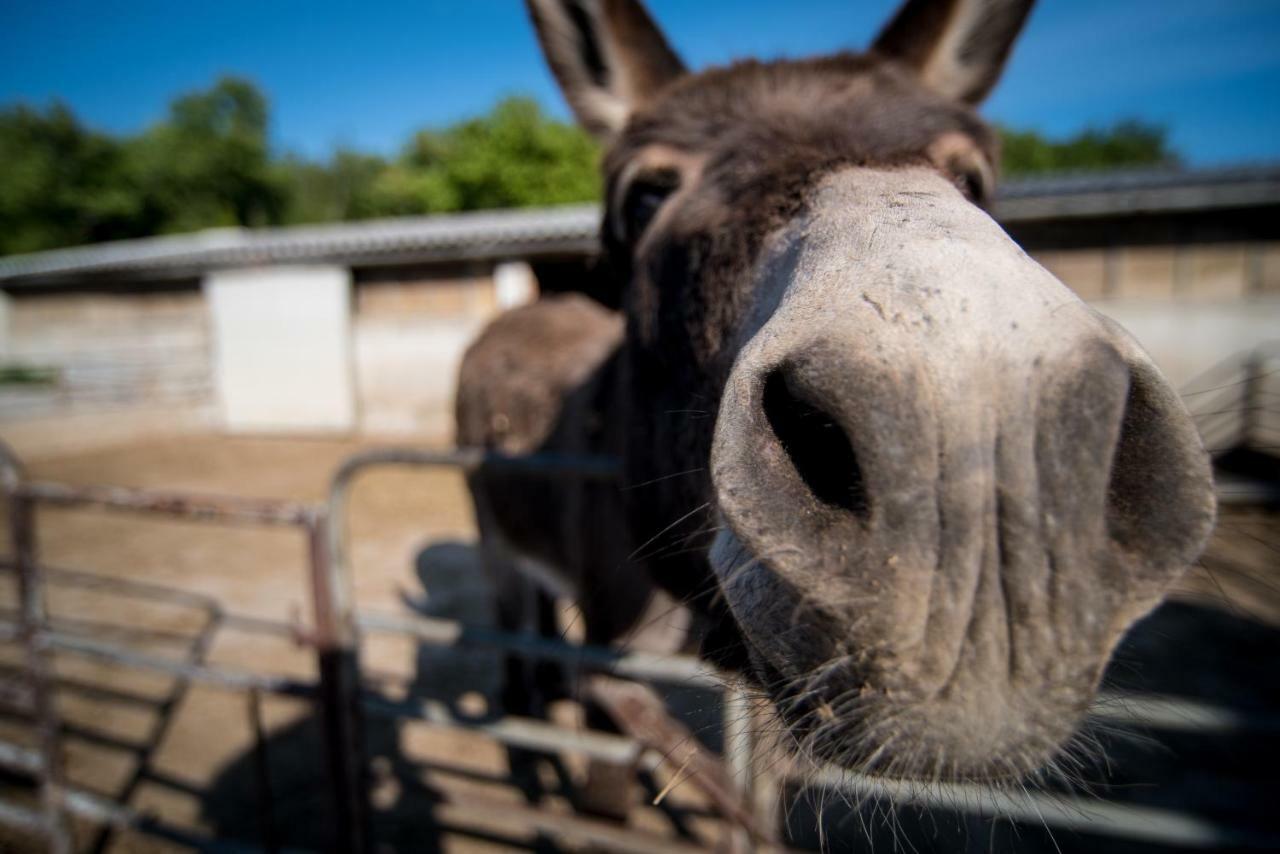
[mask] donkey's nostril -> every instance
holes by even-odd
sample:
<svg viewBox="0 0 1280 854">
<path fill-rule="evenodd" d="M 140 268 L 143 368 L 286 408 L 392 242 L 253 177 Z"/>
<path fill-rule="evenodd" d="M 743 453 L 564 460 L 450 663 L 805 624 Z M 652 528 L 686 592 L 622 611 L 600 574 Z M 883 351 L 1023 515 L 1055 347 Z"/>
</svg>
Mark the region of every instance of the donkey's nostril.
<svg viewBox="0 0 1280 854">
<path fill-rule="evenodd" d="M 1151 563 L 1181 568 L 1197 553 L 1213 518 L 1213 495 L 1204 453 L 1192 422 L 1184 413 L 1176 394 L 1149 366 L 1134 364 L 1108 484 L 1107 503 L 1107 527 L 1113 539 L 1133 552 L 1144 554 Z"/>
<path fill-rule="evenodd" d="M 769 374 L 764 383 L 762 406 L 771 428 L 795 470 L 811 494 L 821 503 L 866 518 L 870 512 L 862 471 L 847 435 L 835 418 L 819 407 L 796 395 L 789 386 L 783 368 Z"/>
</svg>

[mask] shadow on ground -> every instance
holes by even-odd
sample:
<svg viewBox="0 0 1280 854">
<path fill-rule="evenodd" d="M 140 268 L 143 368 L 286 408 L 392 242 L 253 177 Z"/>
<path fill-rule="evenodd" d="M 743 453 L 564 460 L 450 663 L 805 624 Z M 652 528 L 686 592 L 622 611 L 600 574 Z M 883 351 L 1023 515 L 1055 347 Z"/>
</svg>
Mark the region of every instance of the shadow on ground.
<svg viewBox="0 0 1280 854">
<path fill-rule="evenodd" d="M 1201 850 L 1270 850 L 1280 835 L 1280 819 L 1275 808 L 1280 792 L 1280 685 L 1275 675 L 1280 646 L 1280 630 L 1216 607 L 1169 601 L 1136 627 L 1116 654 L 1105 681 L 1111 689 L 1174 696 L 1229 710 L 1239 727 L 1204 733 L 1175 728 L 1117 726 L 1096 734 L 1105 749 L 1080 775 L 1089 792 L 1109 802 L 1180 812 L 1186 818 L 1206 822 L 1223 835 L 1216 842 L 1199 846 Z M 821 804 L 828 851 L 1003 852 L 1103 852 L 1121 854 L 1189 850 L 1179 847 L 1024 822 L 992 821 L 950 811 L 897 807 L 891 819 L 885 803 L 870 803 L 855 809 L 840 799 L 806 794 L 798 798 L 787 823 L 794 841 L 802 847 L 818 847 L 816 804 Z"/>
<path fill-rule="evenodd" d="M 1196 700 L 1230 710 L 1240 726 L 1214 731 L 1189 732 L 1177 727 L 1114 727 L 1098 734 L 1107 756 L 1082 773 L 1092 792 L 1108 801 L 1178 811 L 1187 817 L 1242 834 L 1213 850 L 1255 850 L 1259 839 L 1280 833 L 1275 801 L 1280 792 L 1280 687 L 1275 664 L 1280 653 L 1280 630 L 1245 615 L 1203 605 L 1169 601 L 1133 631 L 1115 657 L 1106 682 L 1113 689 Z M 836 796 L 793 790 L 785 823 L 792 846 L 833 851 L 998 852 L 1108 852 L 1120 854 L 1174 850 L 1164 845 L 1038 825 L 976 818 L 953 811 L 896 807 L 890 819 L 885 804 L 868 803 L 855 807 Z M 250 752 L 227 764 L 203 799 L 203 818 L 225 839 L 255 841 L 266 837 L 281 847 L 326 848 L 332 839 L 331 814 L 324 801 L 318 721 L 308 718 L 269 736 L 271 818 L 260 810 L 262 790 L 256 755 Z M 379 789 L 393 790 L 394 796 L 379 799 L 373 827 L 383 850 L 432 851 L 458 829 L 439 825 L 433 815 L 446 794 L 424 781 L 433 772 L 457 775 L 457 770 L 437 768 L 404 756 L 400 726 L 381 718 L 371 719 L 366 739 Z M 426 548 L 415 566 L 422 591 L 406 597 L 406 605 L 421 613 L 483 625 L 492 623 L 492 599 L 471 545 L 446 541 Z M 494 652 L 444 650 L 423 646 L 417 652 L 413 694 L 459 708 L 465 696 L 483 696 L 494 707 L 502 658 Z M 695 727 L 715 749 L 719 747 L 717 700 L 702 694 L 680 698 L 685 712 L 697 712 Z M 549 839 L 487 837 L 491 842 L 553 850 Z M 504 775 L 469 772 L 473 783 L 510 785 Z M 551 789 L 550 796 L 570 798 L 573 792 Z"/>
<path fill-rule="evenodd" d="M 264 785 L 259 755 L 249 751 L 225 765 L 203 797 L 201 819 L 222 839 L 286 848 L 333 850 L 334 828 L 324 778 L 321 724 L 316 714 L 270 734 L 265 744 L 270 780 Z M 451 764 L 435 764 L 406 756 L 403 725 L 383 717 L 370 715 L 365 736 L 374 793 L 373 833 L 381 850 L 426 852 L 440 850 L 451 835 L 535 850 L 557 850 L 550 840 L 541 836 L 513 837 L 442 825 L 436 820 L 434 807 L 447 799 L 447 793 L 430 784 L 428 779 L 444 779 L 518 791 L 505 766 L 491 775 Z M 475 626 L 494 625 L 493 597 L 473 545 L 449 541 L 430 545 L 417 555 L 415 568 L 420 590 L 402 597 L 407 608 L 425 616 L 446 618 Z M 497 713 L 503 655 L 490 650 L 457 650 L 421 644 L 416 651 L 415 674 L 407 692 L 412 699 L 440 701 L 457 716 L 490 721 Z M 721 748 L 719 692 L 673 689 L 663 692 L 671 708 L 715 751 Z M 565 772 L 541 774 L 542 796 L 570 803 L 577 795 Z M 688 838 L 688 815 L 671 808 L 669 832 Z M 642 781 L 651 799 L 657 792 L 653 779 Z M 379 697 L 394 705 L 391 695 Z"/>
</svg>

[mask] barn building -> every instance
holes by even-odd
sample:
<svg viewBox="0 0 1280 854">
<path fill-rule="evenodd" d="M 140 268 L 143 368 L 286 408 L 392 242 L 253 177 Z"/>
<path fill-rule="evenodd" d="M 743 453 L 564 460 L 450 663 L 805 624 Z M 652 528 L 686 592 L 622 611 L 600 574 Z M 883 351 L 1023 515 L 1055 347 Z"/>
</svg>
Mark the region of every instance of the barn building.
<svg viewBox="0 0 1280 854">
<path fill-rule="evenodd" d="M 29 455 L 187 430 L 303 434 L 338 433 L 446 442 L 450 435 L 454 376 L 465 345 L 494 313 L 548 290 L 580 289 L 610 299 L 596 267 L 598 208 L 588 205 L 269 229 L 219 229 L 0 258 L 0 433 Z M 1280 352 L 1280 166 L 1189 171 L 1109 173 L 1010 182 L 992 212 L 1030 253 L 1086 299 L 1133 330 L 1195 410 L 1197 398 L 1218 408 L 1201 412 L 1209 442 L 1278 446 L 1275 416 L 1242 395 L 1267 393 Z M 1224 410 L 1219 387 L 1235 395 Z"/>
</svg>

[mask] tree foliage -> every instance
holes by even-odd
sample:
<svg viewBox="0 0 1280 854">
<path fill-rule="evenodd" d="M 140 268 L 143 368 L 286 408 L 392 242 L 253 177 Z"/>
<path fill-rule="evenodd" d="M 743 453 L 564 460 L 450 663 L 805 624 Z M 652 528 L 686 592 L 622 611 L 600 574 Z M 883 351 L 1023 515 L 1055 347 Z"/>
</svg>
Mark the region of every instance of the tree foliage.
<svg viewBox="0 0 1280 854">
<path fill-rule="evenodd" d="M 598 199 L 600 192 L 597 143 L 578 127 L 552 119 L 530 98 L 500 100 L 488 113 L 439 129 L 421 130 L 392 158 L 342 148 L 322 162 L 274 152 L 269 142 L 269 106 L 260 91 L 246 79 L 224 78 L 208 89 L 177 97 L 163 121 L 133 136 L 112 136 L 87 128 L 63 105 L 41 110 L 19 105 L 0 112 L 0 255 L 108 240 L 223 226 L 318 222 L 493 208 L 549 205 Z M 1017 176 L 1040 172 L 1178 163 L 1161 129 L 1135 121 L 1055 141 L 1032 131 L 1004 131 L 1004 174 Z"/>
<path fill-rule="evenodd" d="M 0 114 L 0 217 L 0 253 L 15 253 L 128 236 L 141 213 L 138 196 L 129 190 L 128 168 L 120 145 L 108 137 L 85 129 L 64 106 L 56 105 L 43 112 L 21 106 Z"/>
<path fill-rule="evenodd" d="M 64 106 L 54 105 L 44 112 L 23 106 L 0 112 L 0 161 L 6 165 L 0 176 L 0 253 L 6 254 L 106 240 L 227 225 L 256 225 L 279 221 L 286 197 L 271 162 L 267 135 L 268 115 L 266 100 L 250 82 L 227 77 L 208 90 L 175 99 L 165 120 L 133 137 L 112 137 L 87 129 Z"/>
<path fill-rule="evenodd" d="M 526 98 L 510 98 L 499 102 L 489 114 L 461 122 L 442 131 L 421 131 L 414 135 L 402 154 L 373 184 L 375 203 L 389 213 L 420 213 L 558 204 L 596 199 L 599 195 L 598 150 L 594 141 L 577 127 L 551 120 L 542 113 L 536 102 Z"/>
<path fill-rule="evenodd" d="M 1169 147 L 1165 130 L 1158 126 L 1129 119 L 1104 129 L 1089 129 L 1063 140 L 1049 140 L 1038 132 L 1001 129 L 1002 147 L 1002 171 L 1007 177 L 1042 173 L 1097 170 L 1144 166 L 1178 166 L 1181 158 Z"/>
</svg>

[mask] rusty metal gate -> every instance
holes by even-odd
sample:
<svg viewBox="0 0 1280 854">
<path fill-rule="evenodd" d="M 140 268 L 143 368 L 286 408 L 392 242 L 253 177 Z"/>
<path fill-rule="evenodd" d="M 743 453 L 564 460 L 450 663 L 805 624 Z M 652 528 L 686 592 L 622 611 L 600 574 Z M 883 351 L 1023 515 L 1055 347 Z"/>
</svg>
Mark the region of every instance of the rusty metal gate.
<svg viewBox="0 0 1280 854">
<path fill-rule="evenodd" d="M 63 773 L 63 735 L 55 697 L 54 653 L 81 656 L 244 694 L 260 772 L 257 799 L 264 812 L 262 849 L 275 850 L 261 708 L 264 694 L 303 698 L 316 705 L 322 725 L 328 789 L 339 851 L 363 852 L 371 847 L 366 751 L 362 742 L 365 715 L 383 715 L 475 730 L 505 745 L 551 752 L 570 752 L 610 762 L 654 769 L 672 748 L 659 728 L 619 735 L 559 727 L 547 721 L 506 717 L 483 722 L 456 718 L 438 704 L 387 704 L 365 690 L 359 658 L 360 635 L 390 634 L 445 648 L 480 647 L 565 663 L 631 680 L 712 688 L 724 692 L 725 751 L 715 770 L 704 766 L 702 783 L 724 820 L 728 850 L 776 848 L 776 809 L 791 767 L 763 769 L 756 760 L 745 695 L 694 658 L 627 653 L 475 627 L 425 616 L 393 617 L 357 612 L 346 529 L 348 493 L 355 478 L 373 466 L 444 467 L 467 472 L 485 466 L 606 479 L 616 477 L 616 466 L 608 460 L 546 456 L 510 458 L 469 451 L 377 450 L 350 457 L 332 478 L 327 503 L 315 504 L 103 487 L 78 487 L 28 480 L 14 455 L 0 444 L 0 469 L 12 553 L 2 566 L 15 577 L 19 593 L 16 620 L 0 620 L 0 643 L 20 645 L 25 680 L 0 687 L 0 701 L 24 709 L 38 732 L 35 748 L 0 741 L 0 768 L 38 782 L 38 807 L 0 802 L 0 823 L 40 835 L 57 854 L 73 850 L 72 818 L 109 828 L 127 828 L 206 850 L 218 850 L 220 842 L 168 824 L 157 817 L 70 784 Z M 224 524 L 283 527 L 302 531 L 308 544 L 305 577 L 313 614 L 305 627 L 228 613 L 217 602 L 195 594 L 44 566 L 40 560 L 35 521 L 41 506 L 89 508 Z M 207 629 L 220 624 L 288 636 L 313 651 L 317 677 L 302 681 L 204 663 L 199 654 L 180 660 L 57 629 L 47 619 L 44 590 L 48 583 L 112 586 L 124 594 L 168 598 L 202 611 Z M 1280 840 L 1240 834 L 1189 815 L 1064 795 L 1009 793 L 974 786 L 938 784 L 926 787 L 831 770 L 805 777 L 854 798 L 879 797 L 902 803 L 924 804 L 1167 845 L 1208 849 L 1229 845 L 1266 848 Z M 1172 698 L 1132 697 L 1100 703 L 1094 714 L 1111 721 L 1213 731 L 1239 723 L 1225 711 Z M 516 816 L 538 832 L 613 850 L 678 850 L 674 842 L 595 819 L 526 810 Z M 461 824 L 478 818 L 483 808 L 443 805 Z"/>
</svg>

